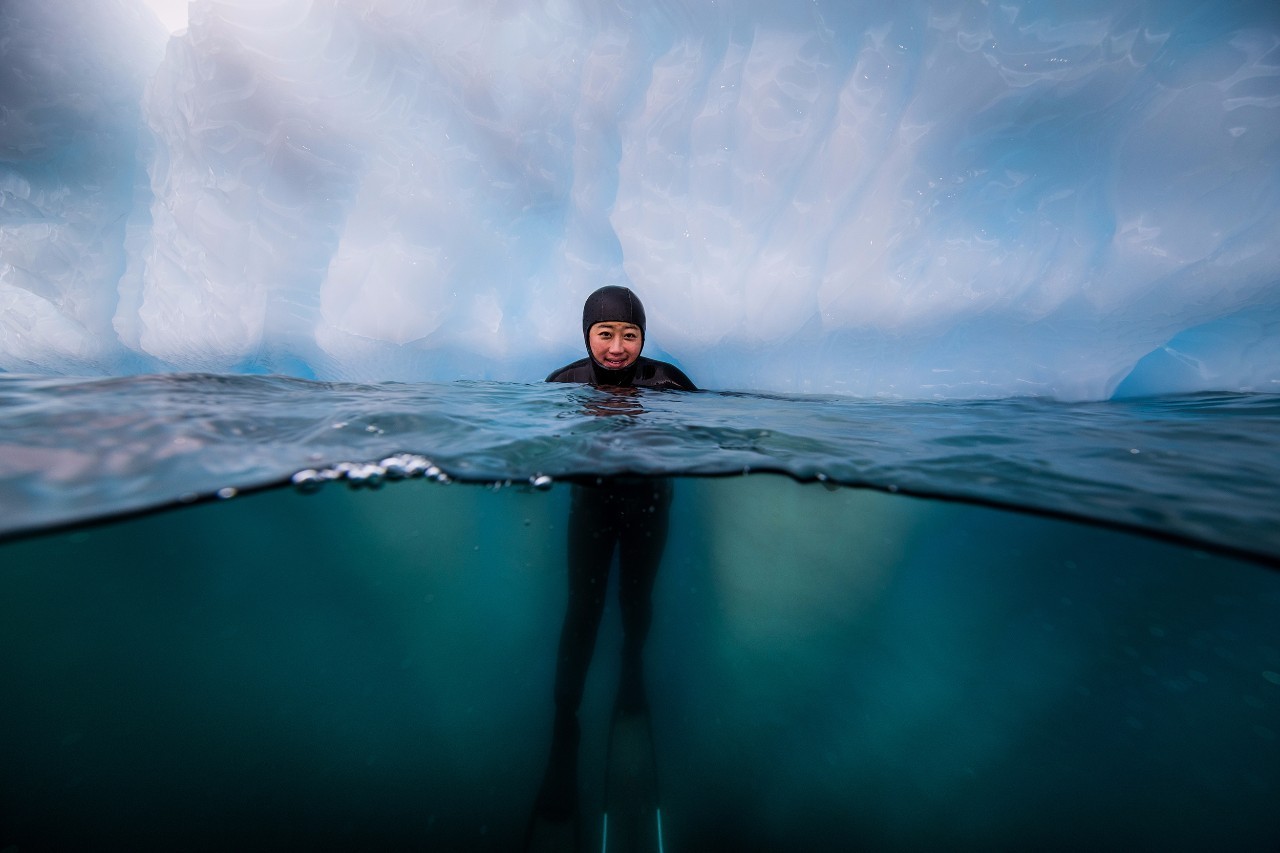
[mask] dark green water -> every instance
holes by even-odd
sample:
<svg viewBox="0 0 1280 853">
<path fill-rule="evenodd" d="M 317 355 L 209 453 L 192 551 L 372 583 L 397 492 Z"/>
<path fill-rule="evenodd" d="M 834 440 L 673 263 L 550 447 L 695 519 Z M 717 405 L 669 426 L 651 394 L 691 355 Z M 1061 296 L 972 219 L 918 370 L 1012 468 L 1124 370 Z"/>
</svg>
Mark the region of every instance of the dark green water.
<svg viewBox="0 0 1280 853">
<path fill-rule="evenodd" d="M 756 477 L 679 480 L 646 659 L 668 850 L 1189 849 L 1275 850 L 1280 841 L 1280 573 L 1113 531 L 982 508 Z M 230 850 L 235 849 L 518 849 L 549 748 L 556 638 L 564 606 L 566 486 L 544 492 L 407 481 L 369 492 L 332 485 L 311 496 L 282 490 L 5 544 L 0 550 L 0 798 L 0 849 Z M 585 849 L 597 849 L 600 785 L 621 629 L 610 602 L 582 710 L 581 792 Z"/>
</svg>

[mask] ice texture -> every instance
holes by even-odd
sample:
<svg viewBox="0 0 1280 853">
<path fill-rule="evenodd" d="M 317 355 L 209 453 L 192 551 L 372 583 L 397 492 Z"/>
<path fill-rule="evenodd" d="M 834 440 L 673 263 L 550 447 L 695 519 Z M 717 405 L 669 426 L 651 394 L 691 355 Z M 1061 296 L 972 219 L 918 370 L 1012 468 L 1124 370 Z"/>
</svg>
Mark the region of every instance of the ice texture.
<svg viewBox="0 0 1280 853">
<path fill-rule="evenodd" d="M 170 38 L 138 2 L 5 0 L 0 14 L 0 370 L 84 374 L 193 370 L 364 380 L 537 379 L 582 352 L 578 312 L 586 293 L 604 283 L 630 283 L 644 299 L 650 319 L 646 354 L 675 358 L 704 387 L 927 398 L 1035 394 L 1071 399 L 1203 390 L 1280 391 L 1280 12 L 1273 2 L 877 0 L 780 3 L 725 0 L 481 2 L 474 0 L 194 0 L 188 29 Z"/>
</svg>

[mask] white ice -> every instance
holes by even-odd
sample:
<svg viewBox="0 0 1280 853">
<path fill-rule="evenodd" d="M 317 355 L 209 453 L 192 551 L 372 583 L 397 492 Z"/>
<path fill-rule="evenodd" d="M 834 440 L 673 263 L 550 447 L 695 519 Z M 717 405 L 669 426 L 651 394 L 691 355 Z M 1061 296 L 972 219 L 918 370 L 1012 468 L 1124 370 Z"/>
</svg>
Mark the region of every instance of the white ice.
<svg viewBox="0 0 1280 853">
<path fill-rule="evenodd" d="M 600 283 L 627 282 L 643 297 L 651 317 L 646 353 L 675 358 L 703 387 L 910 397 L 984 397 L 1031 393 L 1073 399 L 1202 389 L 1280 391 L 1280 19 L 1271 3 L 871 2 L 475 2 L 471 0 L 194 0 L 186 29 L 171 36 L 140 0 L 72 4 L 10 0 L 0 13 L 0 370 L 88 374 L 165 370 L 268 372 L 355 380 L 484 378 L 533 382 L 580 352 L 580 301 Z"/>
</svg>

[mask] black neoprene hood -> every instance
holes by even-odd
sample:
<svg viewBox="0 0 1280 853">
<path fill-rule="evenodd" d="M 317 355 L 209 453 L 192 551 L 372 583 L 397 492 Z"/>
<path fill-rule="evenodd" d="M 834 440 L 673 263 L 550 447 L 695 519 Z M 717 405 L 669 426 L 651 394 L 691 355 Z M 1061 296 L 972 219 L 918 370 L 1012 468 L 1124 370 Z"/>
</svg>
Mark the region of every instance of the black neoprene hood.
<svg viewBox="0 0 1280 853">
<path fill-rule="evenodd" d="M 591 326 L 601 322 L 620 322 L 632 324 L 639 327 L 643 343 L 646 326 L 646 320 L 643 305 L 636 295 L 626 287 L 612 285 L 600 288 L 592 293 L 585 302 L 583 312 L 583 334 L 589 353 L 590 349 L 589 335 Z"/>
</svg>

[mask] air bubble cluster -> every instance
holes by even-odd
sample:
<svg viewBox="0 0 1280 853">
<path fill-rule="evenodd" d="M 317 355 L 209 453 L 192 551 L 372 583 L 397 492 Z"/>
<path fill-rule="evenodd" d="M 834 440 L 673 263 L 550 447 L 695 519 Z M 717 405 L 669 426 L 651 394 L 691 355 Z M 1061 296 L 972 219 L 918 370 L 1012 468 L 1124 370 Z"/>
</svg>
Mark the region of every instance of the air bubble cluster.
<svg viewBox="0 0 1280 853">
<path fill-rule="evenodd" d="M 354 488 L 366 487 L 377 488 L 387 480 L 394 480 L 423 477 L 442 483 L 451 482 L 450 477 L 430 460 L 420 455 L 402 453 L 386 457 L 377 462 L 340 462 L 326 468 L 300 470 L 292 476 L 291 480 L 295 487 L 305 492 L 315 491 L 326 482 L 341 480 Z"/>
</svg>

